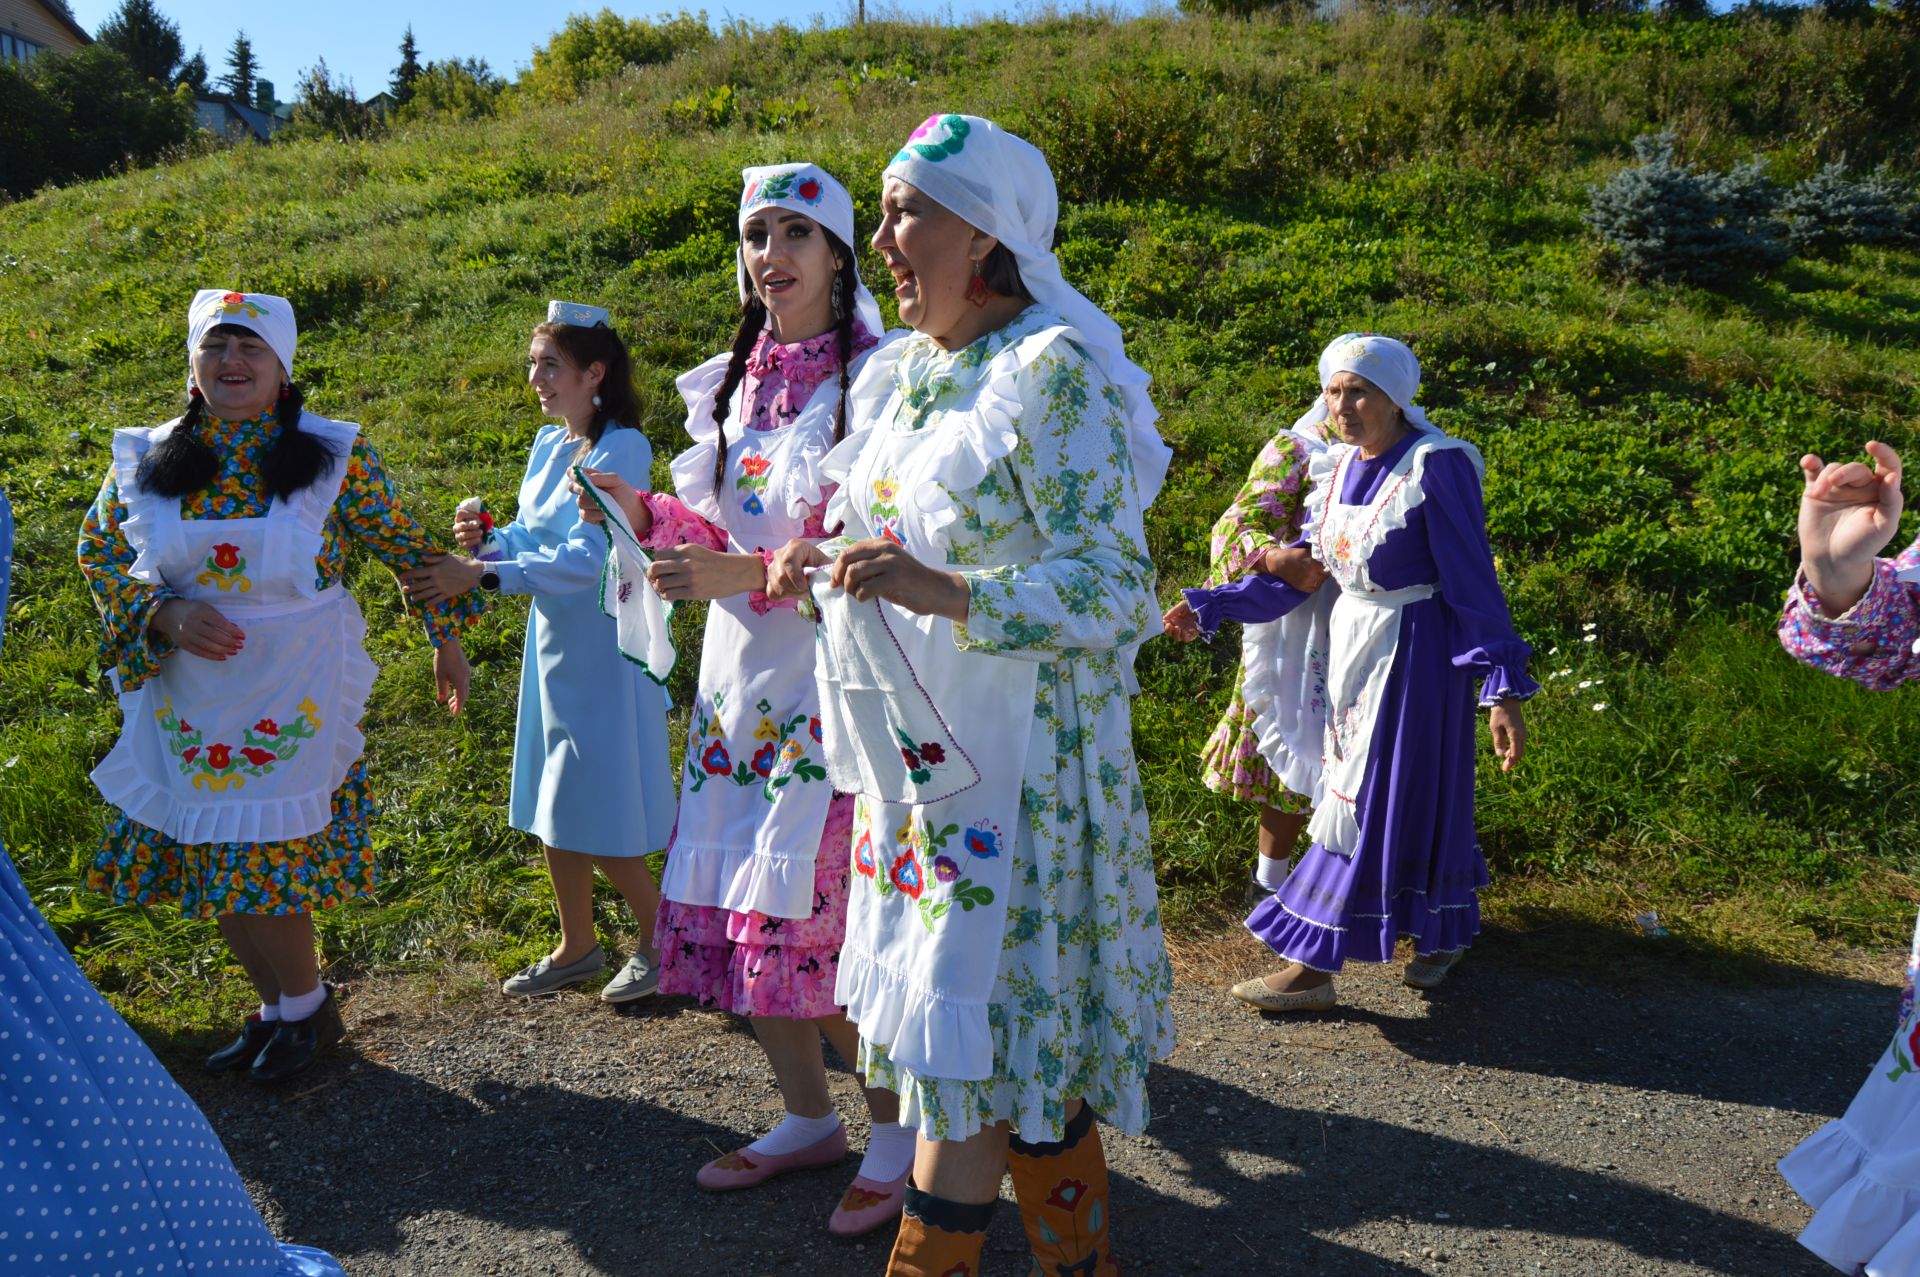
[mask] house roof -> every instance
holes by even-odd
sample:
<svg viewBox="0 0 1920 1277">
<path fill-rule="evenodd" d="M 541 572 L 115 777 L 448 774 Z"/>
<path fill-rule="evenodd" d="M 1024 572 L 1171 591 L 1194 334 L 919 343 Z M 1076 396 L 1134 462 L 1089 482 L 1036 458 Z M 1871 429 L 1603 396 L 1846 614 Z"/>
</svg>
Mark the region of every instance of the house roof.
<svg viewBox="0 0 1920 1277">
<path fill-rule="evenodd" d="M 84 45 L 94 44 L 93 37 L 78 23 L 64 5 L 47 0 L 37 0 L 38 5 L 66 30 Z"/>
</svg>

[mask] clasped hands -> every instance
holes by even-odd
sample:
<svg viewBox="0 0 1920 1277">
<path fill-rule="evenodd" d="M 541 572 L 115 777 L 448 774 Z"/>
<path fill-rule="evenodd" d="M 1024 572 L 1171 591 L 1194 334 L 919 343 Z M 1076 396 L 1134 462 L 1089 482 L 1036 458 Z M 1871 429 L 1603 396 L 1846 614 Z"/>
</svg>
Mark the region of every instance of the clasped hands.
<svg viewBox="0 0 1920 1277">
<path fill-rule="evenodd" d="M 884 599 L 911 613 L 940 616 L 964 625 L 970 610 L 970 589 L 964 577 L 923 563 L 898 543 L 881 537 L 853 542 L 831 559 L 812 542 L 794 539 L 773 555 L 766 572 L 768 598 L 777 601 L 806 599 L 809 591 L 808 577 L 830 566 L 829 582 L 861 602 Z"/>
<path fill-rule="evenodd" d="M 1799 459 L 1804 482 L 1797 523 L 1802 555 L 1801 570 L 1827 616 L 1839 616 L 1855 606 L 1872 584 L 1875 559 L 1896 534 L 1903 509 L 1901 458 L 1891 446 L 1877 440 L 1864 445 L 1873 465 L 1861 462 L 1827 463 L 1813 453 Z"/>
<path fill-rule="evenodd" d="M 1314 593 L 1328 578 L 1328 572 L 1305 546 L 1273 546 L 1264 551 L 1253 570 L 1260 574 L 1274 576 L 1304 593 Z M 1163 634 L 1179 642 L 1191 642 L 1202 636 L 1197 613 L 1183 598 L 1163 615 Z"/>
</svg>

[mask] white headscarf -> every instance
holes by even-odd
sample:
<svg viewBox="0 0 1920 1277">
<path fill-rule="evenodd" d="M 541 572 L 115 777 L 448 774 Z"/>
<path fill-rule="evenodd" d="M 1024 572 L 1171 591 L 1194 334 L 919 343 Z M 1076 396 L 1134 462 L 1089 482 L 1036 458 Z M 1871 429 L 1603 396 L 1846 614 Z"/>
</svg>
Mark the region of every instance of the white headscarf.
<svg viewBox="0 0 1920 1277">
<path fill-rule="evenodd" d="M 190 306 L 187 345 L 190 357 L 210 329 L 225 323 L 247 328 L 260 336 L 278 357 L 287 380 L 291 381 L 298 331 L 293 307 L 284 297 L 210 289 L 204 289 L 197 292 Z"/>
<path fill-rule="evenodd" d="M 1322 392 L 1335 375 L 1344 371 L 1365 378 L 1393 400 L 1414 427 L 1421 430 L 1435 430 L 1421 409 L 1413 402 L 1421 383 L 1420 363 L 1410 348 L 1398 340 L 1375 334 L 1349 332 L 1338 337 L 1321 353 L 1318 368 Z M 1330 440 L 1324 426 L 1330 416 L 1323 393 L 1308 411 L 1296 420 L 1291 431 L 1312 447 L 1323 448 Z"/>
<path fill-rule="evenodd" d="M 998 241 L 1013 254 L 1028 294 L 1076 328 L 1102 372 L 1124 397 L 1129 425 L 1129 445 L 1143 502 L 1150 504 L 1162 485 L 1172 453 L 1153 427 L 1158 415 L 1148 395 L 1149 375 L 1125 356 L 1122 333 L 1113 319 L 1065 281 L 1052 246 L 1058 215 L 1057 190 L 1049 166 L 1038 148 L 983 118 L 965 115 L 934 115 L 915 130 L 884 172 L 914 187 Z"/>
<path fill-rule="evenodd" d="M 769 205 L 804 214 L 832 232 L 855 254 L 855 315 L 870 335 L 878 339 L 886 331 L 875 298 L 859 278 L 853 200 L 845 187 L 819 166 L 804 162 L 743 168 L 743 190 L 736 229 L 743 231 L 748 216 Z M 736 248 L 737 272 L 741 300 L 745 302 L 750 290 L 742 243 Z"/>
</svg>

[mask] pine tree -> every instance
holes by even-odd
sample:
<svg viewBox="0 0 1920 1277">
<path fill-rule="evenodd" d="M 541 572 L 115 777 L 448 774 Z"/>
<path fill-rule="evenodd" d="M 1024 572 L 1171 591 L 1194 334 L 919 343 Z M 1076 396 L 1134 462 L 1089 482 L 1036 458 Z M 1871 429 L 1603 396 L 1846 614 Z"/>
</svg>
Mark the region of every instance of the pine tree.
<svg viewBox="0 0 1920 1277">
<path fill-rule="evenodd" d="M 119 8 L 103 22 L 96 35 L 97 43 L 118 52 L 128 60 L 136 74 L 165 86 L 170 85 L 184 53 L 179 27 L 160 12 L 153 0 L 124 0 Z"/>
<path fill-rule="evenodd" d="M 414 85 L 422 73 L 423 69 L 418 57 L 418 48 L 409 23 L 399 48 L 402 62 L 394 70 L 389 91 L 397 106 L 405 106 L 414 96 Z"/>
<path fill-rule="evenodd" d="M 227 56 L 228 73 L 221 77 L 220 84 L 233 98 L 244 103 L 252 101 L 254 94 L 254 82 L 259 68 L 250 42 L 243 29 L 236 36 Z"/>
<path fill-rule="evenodd" d="M 194 54 L 180 63 L 176 78 L 176 83 L 185 86 L 197 96 L 205 96 L 209 91 L 209 69 L 202 49 L 197 48 Z"/>
</svg>

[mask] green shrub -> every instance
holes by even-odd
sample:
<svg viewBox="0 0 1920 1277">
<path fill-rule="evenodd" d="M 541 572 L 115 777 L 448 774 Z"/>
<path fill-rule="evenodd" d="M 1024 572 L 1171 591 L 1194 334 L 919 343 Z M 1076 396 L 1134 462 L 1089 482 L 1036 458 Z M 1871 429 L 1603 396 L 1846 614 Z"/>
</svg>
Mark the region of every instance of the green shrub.
<svg viewBox="0 0 1920 1277">
<path fill-rule="evenodd" d="M 683 51 L 705 47 L 714 41 L 704 11 L 694 15 L 684 11 L 658 22 L 623 17 L 604 7 L 597 15 L 573 14 L 546 45 L 535 49 L 531 64 L 516 86 L 538 101 L 559 102 L 575 98 L 587 83 L 611 78 L 629 66 L 647 66 L 669 61 Z"/>
<path fill-rule="evenodd" d="M 1672 130 L 1635 139 L 1634 150 L 1637 162 L 1591 190 L 1585 223 L 1603 238 L 1623 272 L 1644 279 L 1676 279 L 1702 284 L 1716 284 L 1739 272 L 1779 265 L 1789 252 L 1768 206 L 1770 185 L 1759 165 L 1744 166 L 1724 175 L 1696 170 L 1677 160 Z"/>
<path fill-rule="evenodd" d="M 1788 192 L 1778 207 L 1794 247 L 1800 251 L 1831 251 L 1852 244 L 1879 245 L 1912 242 L 1920 237 L 1913 187 L 1883 169 L 1857 181 L 1847 178 L 1844 163 L 1837 161 L 1821 169 Z"/>
</svg>

